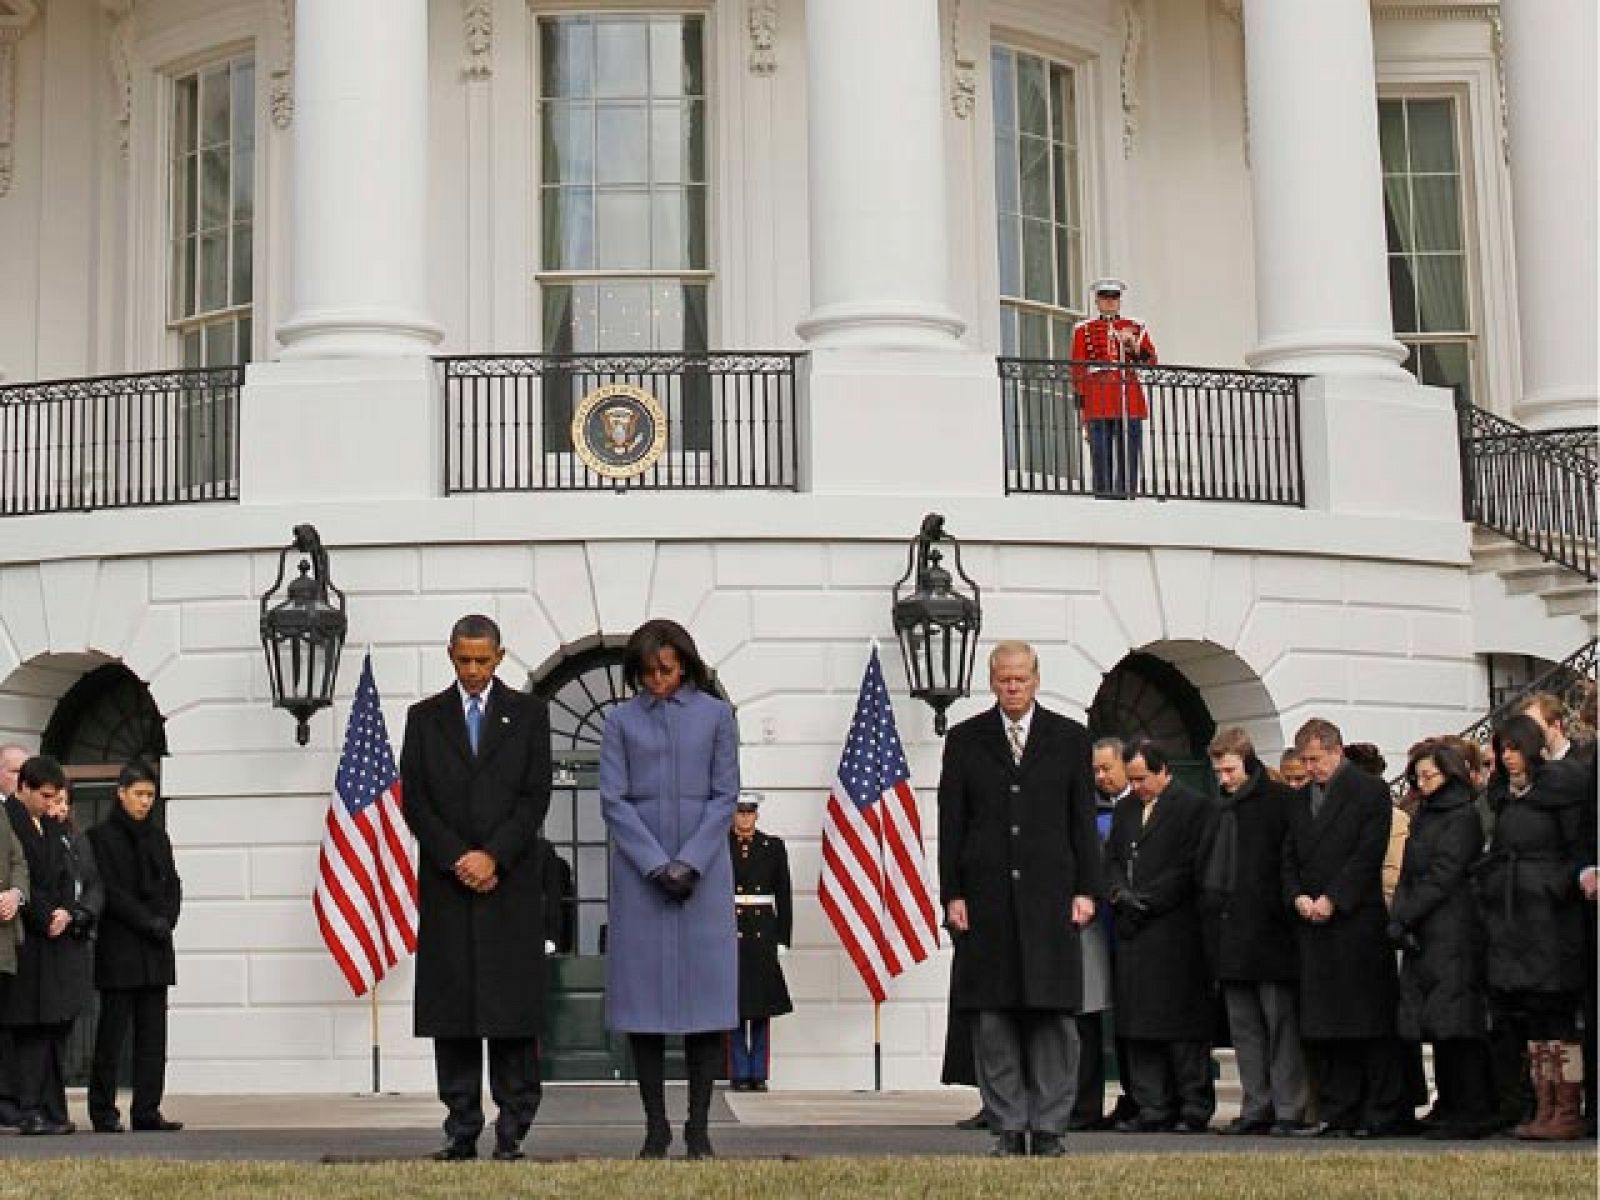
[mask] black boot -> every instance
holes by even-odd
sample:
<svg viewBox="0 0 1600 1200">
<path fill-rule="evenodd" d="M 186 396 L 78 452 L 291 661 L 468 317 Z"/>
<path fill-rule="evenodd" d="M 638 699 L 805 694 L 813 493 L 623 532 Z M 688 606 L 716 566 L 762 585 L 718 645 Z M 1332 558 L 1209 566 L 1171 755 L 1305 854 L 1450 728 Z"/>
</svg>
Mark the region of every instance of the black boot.
<svg viewBox="0 0 1600 1200">
<path fill-rule="evenodd" d="M 685 1045 L 689 1096 L 687 1120 L 684 1129 L 687 1157 L 693 1161 L 714 1158 L 708 1127 L 709 1110 L 721 1047 L 721 1035 L 716 1033 L 686 1034 Z"/>
<path fill-rule="evenodd" d="M 665 1159 L 672 1140 L 671 1128 L 667 1118 L 665 1100 L 665 1039 L 662 1035 L 632 1034 L 630 1039 L 642 1105 L 646 1120 L 646 1137 L 637 1156 L 641 1159 Z"/>
</svg>

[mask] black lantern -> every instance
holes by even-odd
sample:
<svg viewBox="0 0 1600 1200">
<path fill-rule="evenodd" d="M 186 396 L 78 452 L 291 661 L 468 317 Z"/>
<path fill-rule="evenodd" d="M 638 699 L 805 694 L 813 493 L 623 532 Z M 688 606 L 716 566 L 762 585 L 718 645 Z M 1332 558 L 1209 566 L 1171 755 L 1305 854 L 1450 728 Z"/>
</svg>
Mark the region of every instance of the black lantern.
<svg viewBox="0 0 1600 1200">
<path fill-rule="evenodd" d="M 919 533 L 909 546 L 907 571 L 894 587 L 893 623 L 902 651 L 911 694 L 934 708 L 936 732 L 942 736 L 947 729 L 945 710 L 957 699 L 968 695 L 981 625 L 980 588 L 963 570 L 959 541 L 944 531 L 944 517 L 931 513 L 925 516 Z M 952 574 L 942 566 L 941 542 L 952 548 L 956 573 L 972 592 L 968 596 L 954 590 Z M 900 592 L 915 573 L 915 590 L 903 598 Z"/>
<path fill-rule="evenodd" d="M 309 741 L 309 718 L 318 710 L 331 705 L 341 651 L 348 631 L 344 594 L 332 583 L 327 555 L 315 528 L 308 524 L 294 527 L 292 543 L 281 551 L 277 575 L 273 585 L 261 598 L 260 628 L 274 707 L 287 709 L 297 720 L 297 743 L 303 746 Z M 298 576 L 283 588 L 286 565 L 292 551 L 304 555 L 298 565 Z"/>
</svg>

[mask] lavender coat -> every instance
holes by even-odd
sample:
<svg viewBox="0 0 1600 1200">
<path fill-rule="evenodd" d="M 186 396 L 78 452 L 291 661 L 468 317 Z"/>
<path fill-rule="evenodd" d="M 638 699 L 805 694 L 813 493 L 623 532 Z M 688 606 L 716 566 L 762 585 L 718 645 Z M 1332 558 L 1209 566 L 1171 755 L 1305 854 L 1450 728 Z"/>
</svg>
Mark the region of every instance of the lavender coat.
<svg viewBox="0 0 1600 1200">
<path fill-rule="evenodd" d="M 686 685 L 664 701 L 643 693 L 609 711 L 603 735 L 599 779 L 602 810 L 612 841 L 606 973 L 607 1027 L 620 1032 L 679 1033 L 725 1030 L 737 1026 L 737 937 L 728 833 L 739 787 L 736 728 L 728 704 Z M 647 876 L 677 857 L 700 871 L 699 883 L 687 904 L 672 903 Z"/>
</svg>

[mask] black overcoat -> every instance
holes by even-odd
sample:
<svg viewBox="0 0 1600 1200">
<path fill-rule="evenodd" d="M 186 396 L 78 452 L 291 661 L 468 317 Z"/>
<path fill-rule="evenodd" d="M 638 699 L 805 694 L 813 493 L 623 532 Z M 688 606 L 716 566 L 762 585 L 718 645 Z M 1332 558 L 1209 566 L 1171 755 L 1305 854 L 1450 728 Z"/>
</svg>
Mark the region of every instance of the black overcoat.
<svg viewBox="0 0 1600 1200">
<path fill-rule="evenodd" d="M 80 908 L 97 915 L 101 902 L 98 879 L 87 843 L 81 843 L 73 854 L 55 822 L 46 820 L 41 834 L 18 798 L 12 797 L 5 802 L 8 819 L 27 857 L 31 886 L 27 904 L 22 911 L 24 934 L 19 951 L 19 968 L 6 996 L 3 1025 L 10 1026 L 54 1025 L 73 1021 L 87 1005 L 93 993 L 91 941 L 70 931 L 51 939 L 47 934 L 52 912 L 60 908 L 70 913 Z"/>
<path fill-rule="evenodd" d="M 956 941 L 950 1002 L 959 1009 L 1076 1011 L 1081 1003 L 1081 952 L 1071 918 L 1072 899 L 1079 894 L 1098 898 L 1103 889 L 1088 736 L 1081 724 L 1036 706 L 1021 764 L 1014 763 L 998 706 L 956 725 L 946 738 L 939 792 L 939 852 L 941 904 L 960 897 L 966 901 L 970 930 Z"/>
<path fill-rule="evenodd" d="M 1484 972 L 1485 936 L 1468 871 L 1482 852 L 1482 827 L 1470 789 L 1454 780 L 1424 801 L 1410 824 L 1399 882 L 1394 896 L 1390 919 L 1412 935 L 1401 958 L 1398 1027 L 1399 1036 L 1411 1041 L 1483 1037 L 1487 1031 L 1487 996 Z"/>
<path fill-rule="evenodd" d="M 88 832 L 105 893 L 105 905 L 96 942 L 95 981 L 98 988 L 127 989 L 172 985 L 176 982 L 173 934 L 181 910 L 181 887 L 168 834 L 150 819 L 136 823 L 118 804 L 109 817 Z"/>
<path fill-rule="evenodd" d="M 1201 888 L 1201 905 L 1213 977 L 1220 981 L 1294 981 L 1299 973 L 1293 914 L 1282 895 L 1282 851 L 1296 790 L 1273 779 L 1260 767 L 1233 797 L 1223 796 L 1216 803 L 1216 815 L 1198 859 L 1202 882 L 1206 877 L 1204 865 L 1217 850 L 1217 841 L 1225 835 L 1230 807 L 1237 836 L 1232 893 Z"/>
<path fill-rule="evenodd" d="M 1345 762 L 1330 780 L 1323 804 L 1316 818 L 1312 818 L 1310 785 L 1295 793 L 1283 857 L 1284 901 L 1292 907 L 1295 896 L 1328 897 L 1335 907 L 1330 920 L 1316 924 L 1295 916 L 1301 985 L 1300 1027 L 1303 1038 L 1321 1040 L 1393 1037 L 1395 1031 L 1397 979 L 1395 956 L 1387 937 L 1388 915 L 1382 892 L 1382 865 L 1389 841 L 1392 805 L 1386 784 Z"/>
<path fill-rule="evenodd" d="M 787 853 L 783 840 L 756 830 L 746 844 L 730 831 L 730 853 L 732 859 L 739 943 L 739 1016 L 743 1020 L 782 1015 L 794 1010 L 778 954 L 778 947 L 791 944 L 793 919 L 792 892 Z M 739 897 L 773 897 L 772 905 L 739 903 Z"/>
<path fill-rule="evenodd" d="M 478 754 L 470 748 L 460 692 L 456 685 L 410 708 L 401 761 L 403 811 L 421 849 L 418 871 L 420 923 L 415 992 L 415 1034 L 422 1037 L 535 1037 L 541 1032 L 544 998 L 542 859 L 536 839 L 550 802 L 551 764 L 548 712 L 543 702 L 496 682 L 488 690 Z M 484 895 L 474 892 L 455 879 L 454 863 L 472 849 L 486 851 L 497 863 L 498 887 Z"/>
<path fill-rule="evenodd" d="M 1196 869 L 1199 849 L 1208 839 L 1213 813 L 1212 802 L 1173 780 L 1158 798 L 1148 823 L 1142 824 L 1143 803 L 1131 792 L 1116 803 L 1106 847 L 1107 877 L 1115 914 L 1114 1010 L 1117 1035 L 1128 1038 L 1171 1041 L 1208 1041 L 1214 1032 L 1216 1016 L 1203 944 Z"/>
<path fill-rule="evenodd" d="M 1490 784 L 1489 804 L 1496 817 L 1488 854 L 1474 870 L 1477 894 L 1488 935 L 1487 976 L 1490 990 L 1509 993 L 1577 993 L 1585 986 L 1583 903 L 1576 879 L 1587 855 L 1582 843 L 1583 805 L 1593 804 L 1587 771 L 1580 763 L 1563 760 L 1537 767 L 1530 792 L 1519 798 L 1511 797 L 1502 776 Z"/>
</svg>

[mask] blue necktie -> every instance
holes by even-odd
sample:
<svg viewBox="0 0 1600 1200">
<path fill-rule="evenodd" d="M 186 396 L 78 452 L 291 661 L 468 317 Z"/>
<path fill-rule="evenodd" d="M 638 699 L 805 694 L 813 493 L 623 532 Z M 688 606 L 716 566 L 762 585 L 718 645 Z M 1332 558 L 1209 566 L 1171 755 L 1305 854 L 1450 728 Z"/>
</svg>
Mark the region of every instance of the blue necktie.
<svg viewBox="0 0 1600 1200">
<path fill-rule="evenodd" d="M 482 715 L 481 703 L 478 696 L 471 696 L 466 711 L 466 720 L 470 746 L 475 756 L 478 752 Z"/>
</svg>

